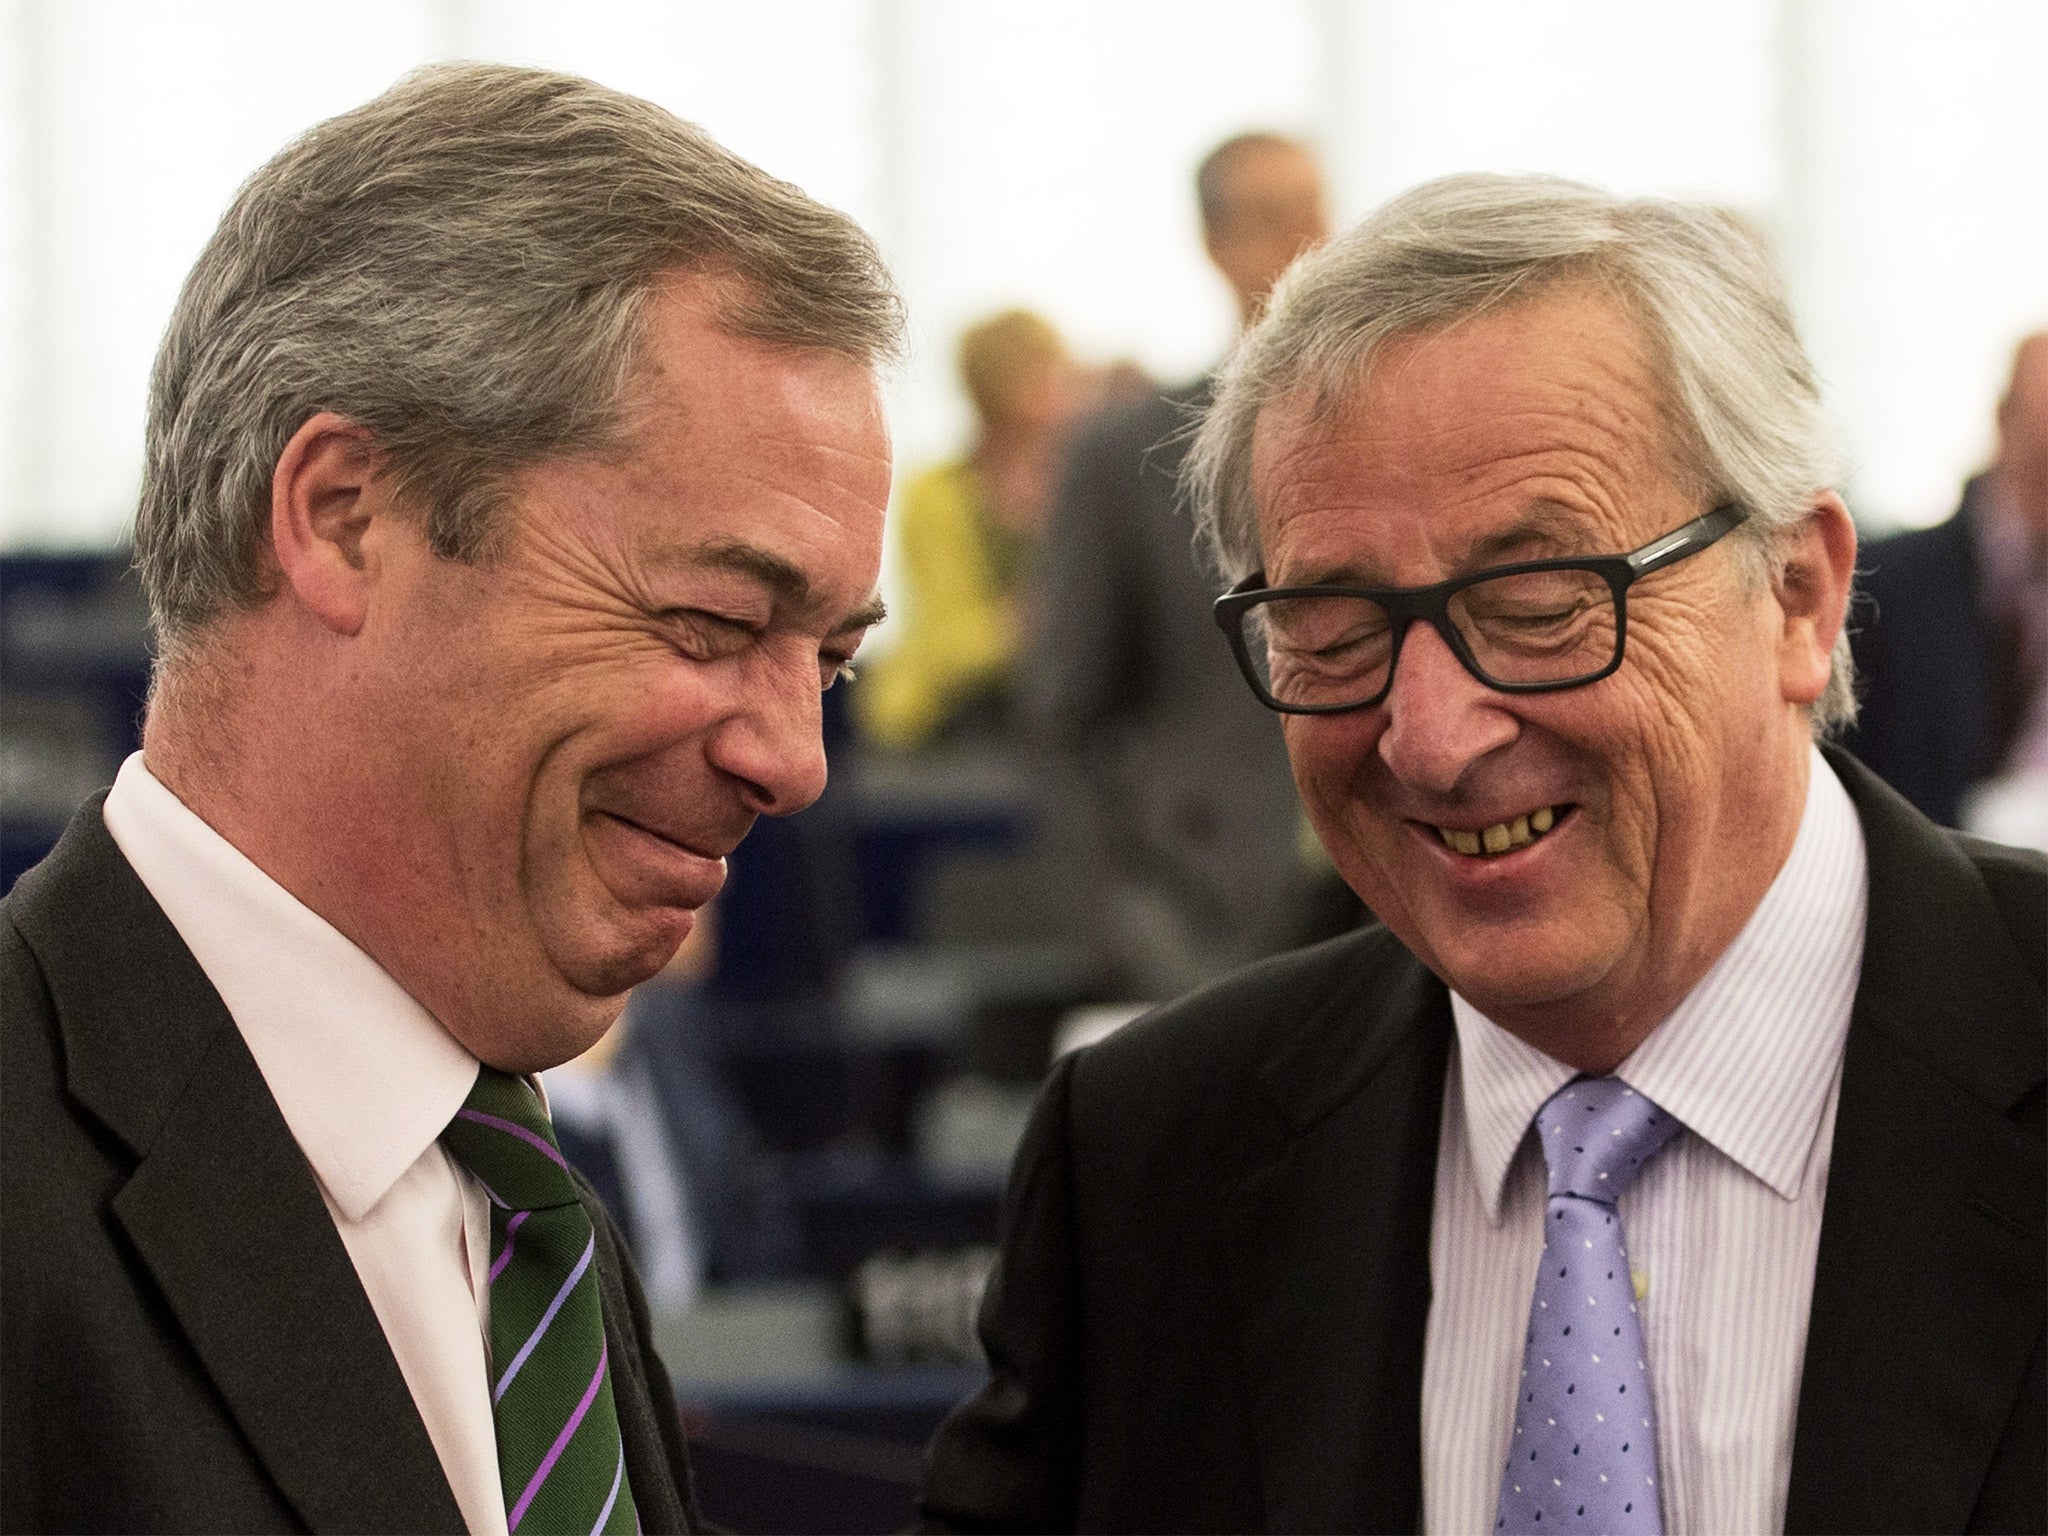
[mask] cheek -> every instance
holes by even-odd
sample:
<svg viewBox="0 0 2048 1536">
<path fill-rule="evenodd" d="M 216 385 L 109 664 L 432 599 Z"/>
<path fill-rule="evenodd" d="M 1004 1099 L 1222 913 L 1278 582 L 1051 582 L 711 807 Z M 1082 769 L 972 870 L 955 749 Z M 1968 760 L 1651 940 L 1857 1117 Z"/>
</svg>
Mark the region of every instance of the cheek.
<svg viewBox="0 0 2048 1536">
<path fill-rule="evenodd" d="M 580 742 L 579 756 L 613 760 L 656 751 L 703 728 L 727 707 L 726 701 L 745 690 L 737 659 L 697 663 L 664 647 L 622 654 L 609 666 L 587 668 L 550 688 L 546 709 L 555 735 Z"/>
<path fill-rule="evenodd" d="M 1711 613 L 1672 607 L 1659 613 L 1657 623 L 1631 624 L 1627 665 L 1611 680 L 1617 687 L 1605 703 L 1612 722 L 1609 728 L 1616 757 L 1636 760 L 1640 782 L 1632 786 L 1648 795 L 1662 783 L 1690 781 L 1701 769 L 1717 732 L 1711 722 L 1725 717 L 1724 700 L 1728 676 L 1724 657 L 1726 629 L 1716 630 Z M 1725 638 L 1720 647 L 1713 641 L 1717 633 Z"/>
<path fill-rule="evenodd" d="M 1617 686 L 1599 700 L 1600 710 L 1581 737 L 1602 757 L 1612 802 L 1606 832 L 1612 858 L 1626 883 L 1643 889 L 1655 883 L 1660 868 L 1667 876 L 1700 860 L 1706 831 L 1717 816 L 1726 764 L 1754 757 L 1741 749 L 1741 738 L 1755 734 L 1755 717 L 1739 697 L 1741 673 L 1725 642 L 1718 649 L 1706 641 L 1712 631 L 1688 622 L 1644 630 L 1640 646 L 1632 628 L 1629 665 L 1609 681 Z"/>
<path fill-rule="evenodd" d="M 1335 767 L 1328 723 L 1299 716 L 1282 716 L 1283 735 L 1296 785 L 1305 802 L 1313 810 L 1324 796 Z"/>
<path fill-rule="evenodd" d="M 719 714 L 726 700 L 739 690 L 737 661 L 701 663 L 670 655 L 654 665 L 638 667 L 606 694 L 603 715 L 613 732 L 654 746 L 693 733 Z"/>
<path fill-rule="evenodd" d="M 1370 711 L 1325 717 L 1285 716 L 1283 729 L 1297 787 L 1307 810 L 1327 838 L 1339 828 L 1356 824 L 1370 801 L 1363 786 L 1372 769 L 1381 728 Z"/>
</svg>

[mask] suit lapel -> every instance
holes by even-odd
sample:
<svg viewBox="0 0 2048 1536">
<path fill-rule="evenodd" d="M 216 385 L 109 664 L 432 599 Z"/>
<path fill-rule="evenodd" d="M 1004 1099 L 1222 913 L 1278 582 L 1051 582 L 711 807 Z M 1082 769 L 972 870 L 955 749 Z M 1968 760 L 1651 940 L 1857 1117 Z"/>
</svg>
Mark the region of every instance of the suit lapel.
<svg viewBox="0 0 2048 1536">
<path fill-rule="evenodd" d="M 1832 759 L 1863 815 L 1871 872 L 1866 950 L 1845 1059 L 1799 1408 L 1787 1516 L 1788 1531 L 1958 1530 L 1966 1526 L 2043 1323 L 2045 1206 L 2040 1145 L 2008 1116 L 2043 1080 L 2039 1030 L 2045 1002 L 1973 864 L 1857 764 Z"/>
<path fill-rule="evenodd" d="M 1221 1207 L 1269 1530 L 1415 1530 L 1420 1518 L 1420 1400 L 1423 1347 L 1430 1296 L 1428 1253 L 1438 1135 L 1451 1020 L 1444 991 L 1413 959 L 1387 956 L 1328 1002 L 1291 1048 L 1283 1045 L 1261 1074 L 1261 1085 L 1286 1124 L 1275 1156 L 1226 1190 Z"/>
<path fill-rule="evenodd" d="M 461 1517 L 405 1383 L 308 1167 L 223 1003 L 111 840 L 94 804 L 80 814 L 48 868 L 50 916 L 24 929 L 45 970 L 62 1019 L 68 1088 L 137 1156 L 137 1168 L 112 1201 L 112 1211 L 254 1453 L 298 1515 L 313 1529 L 463 1530 Z"/>
<path fill-rule="evenodd" d="M 176 1115 L 112 1205 L 242 1431 L 289 1501 L 313 1529 L 463 1530 L 462 1520 L 402 1376 L 307 1168 L 251 1062 L 244 1074 L 222 1060 L 232 1052 L 223 1045 L 208 1053 L 206 1078 L 188 1112 Z"/>
</svg>

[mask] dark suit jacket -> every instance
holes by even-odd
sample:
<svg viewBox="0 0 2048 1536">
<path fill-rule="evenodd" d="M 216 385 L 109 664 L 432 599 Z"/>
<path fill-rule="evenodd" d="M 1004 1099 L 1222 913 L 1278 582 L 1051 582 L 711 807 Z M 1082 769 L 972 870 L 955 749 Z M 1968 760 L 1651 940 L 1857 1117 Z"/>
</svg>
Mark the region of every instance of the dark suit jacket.
<svg viewBox="0 0 2048 1536">
<path fill-rule="evenodd" d="M 936 1526 L 1025 1530 L 1414 1531 L 1420 1518 L 1420 1408 L 1435 1160 L 1452 1026 L 1446 988 L 1378 926 L 1240 973 L 1061 1063 L 1041 1100 L 1012 1176 L 1000 1264 L 982 1314 L 992 1382 L 943 1426 L 930 1455 L 923 1511 Z M 2040 1530 L 2047 1522 L 2048 1379 L 2044 1379 L 2044 1053 L 2045 861 L 1938 831 L 1848 758 L 1832 758 L 1861 812 L 1871 863 L 1867 943 L 1846 1054 L 1798 1416 L 1787 1522 L 1792 1531 Z"/>
<path fill-rule="evenodd" d="M 5 1334 L 0 1339 L 0 1526 L 35 1531 L 462 1531 L 462 1519 L 419 1415 L 307 1164 L 220 997 L 107 833 L 96 800 L 80 813 L 55 851 L 0 903 L 0 1089 L 4 1094 L 0 1267 Z M 646 1530 L 697 1529 L 672 1391 L 650 1341 L 645 1303 L 614 1229 L 593 1198 L 585 1198 L 596 1225 L 602 1301 L 630 1483 Z"/>
<path fill-rule="evenodd" d="M 1964 791 L 1994 772 L 1994 634 L 1982 607 L 1976 528 L 1981 481 L 1972 481 L 1955 516 L 1935 527 L 1876 540 L 1864 550 L 1850 635 L 1863 700 L 1858 722 L 1843 742 L 1928 817 L 1945 825 L 1955 825 Z"/>
<path fill-rule="evenodd" d="M 1177 479 L 1195 414 L 1209 397 L 1205 382 L 1102 413 L 1084 424 L 1070 452 L 1041 557 L 1038 625 L 1023 660 L 1024 709 L 1040 734 L 1077 757 L 1093 800 L 1100 836 L 1118 875 L 1163 893 L 1220 971 L 1297 942 L 1309 886 L 1299 854 L 1300 811 L 1277 717 L 1256 702 L 1210 614 L 1221 585 L 1195 550 L 1193 521 L 1179 501 Z"/>
</svg>

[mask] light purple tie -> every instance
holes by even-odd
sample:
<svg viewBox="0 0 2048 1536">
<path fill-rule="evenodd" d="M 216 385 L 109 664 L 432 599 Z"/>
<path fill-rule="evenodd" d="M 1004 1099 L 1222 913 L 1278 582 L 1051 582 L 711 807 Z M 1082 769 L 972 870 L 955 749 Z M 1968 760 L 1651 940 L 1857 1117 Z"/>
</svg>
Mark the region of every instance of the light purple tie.
<svg viewBox="0 0 2048 1536">
<path fill-rule="evenodd" d="M 1643 1167 L 1680 1129 L 1678 1122 L 1616 1077 L 1579 1078 L 1555 1094 L 1537 1113 L 1536 1123 L 1550 1176 L 1544 1250 L 1537 1274 L 1512 1436 L 1501 1485 L 1495 1530 L 1505 1536 L 1553 1532 L 1661 1536 L 1654 1407 L 1632 1277 L 1616 1202 Z"/>
</svg>

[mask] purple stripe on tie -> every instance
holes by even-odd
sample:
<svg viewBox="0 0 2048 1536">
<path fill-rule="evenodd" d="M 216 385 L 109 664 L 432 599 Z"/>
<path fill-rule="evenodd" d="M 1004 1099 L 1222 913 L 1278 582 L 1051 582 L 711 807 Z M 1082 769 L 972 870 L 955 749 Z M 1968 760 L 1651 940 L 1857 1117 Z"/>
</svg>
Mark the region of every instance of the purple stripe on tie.
<svg viewBox="0 0 2048 1536">
<path fill-rule="evenodd" d="M 475 1110 L 464 1108 L 458 1112 L 458 1117 L 511 1134 L 529 1143 L 566 1171 L 568 1166 L 558 1149 L 541 1136 L 523 1126 L 511 1121 Z"/>
<path fill-rule="evenodd" d="M 526 1512 L 590 1408 L 605 1378 L 608 1355 L 608 1343 L 602 1347 L 596 1371 L 584 1395 L 508 1516 L 508 1536 L 517 1529 Z"/>
<path fill-rule="evenodd" d="M 620 1453 L 611 1490 L 603 1507 L 592 1529 L 591 1536 L 600 1536 L 609 1520 L 623 1480 L 623 1440 L 621 1440 Z"/>
<path fill-rule="evenodd" d="M 580 1258 L 546 1310 L 543 1316 L 508 1366 L 494 1390 L 494 1405 L 503 1397 L 511 1382 L 547 1331 L 562 1306 L 590 1265 L 594 1252 L 594 1233 Z"/>
<path fill-rule="evenodd" d="M 495 1282 L 512 1257 L 516 1233 L 532 1213 L 528 1211 L 519 1211 L 511 1216 L 505 1226 L 507 1241 L 502 1252 L 492 1265 L 488 1273 L 488 1281 Z"/>
</svg>

